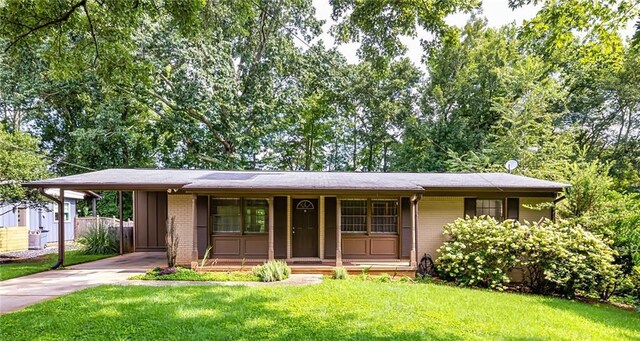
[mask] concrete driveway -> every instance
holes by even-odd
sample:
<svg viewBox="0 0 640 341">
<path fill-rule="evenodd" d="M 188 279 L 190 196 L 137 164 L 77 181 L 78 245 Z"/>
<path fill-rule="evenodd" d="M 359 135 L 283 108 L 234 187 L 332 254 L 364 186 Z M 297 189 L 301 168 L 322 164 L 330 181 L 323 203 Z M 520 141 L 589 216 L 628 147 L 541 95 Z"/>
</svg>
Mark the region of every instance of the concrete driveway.
<svg viewBox="0 0 640 341">
<path fill-rule="evenodd" d="M 80 290 L 86 288 L 106 284 L 113 284 L 126 279 L 134 275 L 143 273 L 148 270 L 157 266 L 166 266 L 166 257 L 164 252 L 138 252 L 71 266 L 64 270 L 52 270 L 17 278 L 0 281 L 0 314 L 15 311 L 36 303 Z"/>
</svg>

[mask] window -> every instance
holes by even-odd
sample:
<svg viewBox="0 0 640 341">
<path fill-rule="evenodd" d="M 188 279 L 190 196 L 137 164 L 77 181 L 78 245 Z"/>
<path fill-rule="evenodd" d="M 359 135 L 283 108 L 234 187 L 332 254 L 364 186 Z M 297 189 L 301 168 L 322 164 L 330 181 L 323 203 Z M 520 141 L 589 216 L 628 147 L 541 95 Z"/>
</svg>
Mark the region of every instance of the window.
<svg viewBox="0 0 640 341">
<path fill-rule="evenodd" d="M 341 200 L 341 228 L 343 232 L 352 233 L 367 233 L 367 200 L 360 200 L 350 199 L 348 200 Z"/>
<path fill-rule="evenodd" d="M 211 198 L 211 224 L 213 232 L 234 232 L 238 233 L 241 232 L 241 200 L 237 198 Z"/>
<path fill-rule="evenodd" d="M 503 220 L 503 204 L 502 200 L 498 200 L 494 199 L 490 200 L 484 199 L 476 199 L 476 216 L 483 216 L 483 215 L 492 217 L 499 221 Z"/>
<path fill-rule="evenodd" d="M 372 211 L 371 232 L 376 233 L 397 233 L 398 219 L 398 200 L 372 200 Z"/>
<path fill-rule="evenodd" d="M 65 223 L 70 221 L 70 216 L 71 206 L 69 202 L 65 202 L 64 205 L 64 219 Z M 59 219 L 58 204 L 54 203 L 53 205 L 54 219 L 55 222 L 59 221 Z"/>
<path fill-rule="evenodd" d="M 268 203 L 266 199 L 245 199 L 244 218 L 244 232 L 249 233 L 266 233 L 268 224 Z"/>
<path fill-rule="evenodd" d="M 362 199 L 347 199 L 341 201 L 341 231 L 347 233 L 398 233 L 398 220 L 399 222 L 398 211 L 399 203 L 397 199 L 376 199 L 372 200 Z"/>
</svg>

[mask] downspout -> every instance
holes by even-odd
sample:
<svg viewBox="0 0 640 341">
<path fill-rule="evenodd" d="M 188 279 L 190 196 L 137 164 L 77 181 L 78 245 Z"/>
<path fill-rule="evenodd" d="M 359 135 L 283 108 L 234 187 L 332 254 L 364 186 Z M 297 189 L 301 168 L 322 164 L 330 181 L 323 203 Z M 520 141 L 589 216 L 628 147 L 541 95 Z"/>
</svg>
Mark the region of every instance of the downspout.
<svg viewBox="0 0 640 341">
<path fill-rule="evenodd" d="M 558 203 L 567 198 L 566 197 L 564 194 L 560 195 L 560 196 L 553 200 L 553 206 L 551 209 L 551 218 L 554 223 L 556 223 L 556 210 L 555 208 L 557 204 Z"/>
<path fill-rule="evenodd" d="M 38 188 L 39 192 L 45 197 L 57 203 L 58 205 L 58 259 L 57 263 L 52 266 L 51 269 L 57 269 L 63 265 L 64 261 L 64 230 L 65 226 L 64 215 L 64 191 L 61 187 L 59 190 L 59 198 L 55 198 L 54 196 L 50 195 L 45 192 L 44 188 Z"/>
</svg>

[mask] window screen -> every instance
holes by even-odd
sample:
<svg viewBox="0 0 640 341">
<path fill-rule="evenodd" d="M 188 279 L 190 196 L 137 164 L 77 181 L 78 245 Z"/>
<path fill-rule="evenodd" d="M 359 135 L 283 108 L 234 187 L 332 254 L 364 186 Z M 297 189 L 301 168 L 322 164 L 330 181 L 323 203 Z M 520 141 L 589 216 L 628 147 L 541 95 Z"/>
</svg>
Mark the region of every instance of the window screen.
<svg viewBox="0 0 640 341">
<path fill-rule="evenodd" d="M 341 200 L 341 228 L 343 232 L 362 233 L 367 233 L 367 200 L 360 200 L 350 199 L 348 200 Z"/>
<path fill-rule="evenodd" d="M 398 219 L 398 200 L 372 200 L 372 214 L 371 231 L 375 233 L 397 233 Z"/>
</svg>

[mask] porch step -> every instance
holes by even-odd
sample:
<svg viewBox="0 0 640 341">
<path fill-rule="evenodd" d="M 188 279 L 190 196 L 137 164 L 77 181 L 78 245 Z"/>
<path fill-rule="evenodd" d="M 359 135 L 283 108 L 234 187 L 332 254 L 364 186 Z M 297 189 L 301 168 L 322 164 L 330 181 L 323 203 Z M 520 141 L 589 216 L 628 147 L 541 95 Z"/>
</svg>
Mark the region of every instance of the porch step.
<svg viewBox="0 0 640 341">
<path fill-rule="evenodd" d="M 391 276 L 407 276 L 411 277 L 415 276 L 415 268 L 408 266 L 400 266 L 350 265 L 345 266 L 345 269 L 352 275 L 357 275 L 365 272 L 371 275 L 379 275 L 385 273 Z M 290 266 L 293 274 L 314 274 L 331 275 L 334 267 L 330 265 L 304 265 L 292 264 Z M 253 266 L 249 265 L 242 266 L 238 265 L 214 265 L 212 266 L 206 266 L 201 268 L 197 268 L 198 271 L 207 272 L 230 272 L 237 271 L 250 272 Z"/>
</svg>

